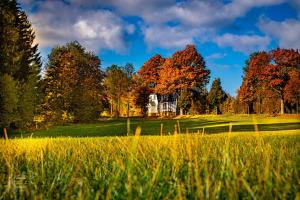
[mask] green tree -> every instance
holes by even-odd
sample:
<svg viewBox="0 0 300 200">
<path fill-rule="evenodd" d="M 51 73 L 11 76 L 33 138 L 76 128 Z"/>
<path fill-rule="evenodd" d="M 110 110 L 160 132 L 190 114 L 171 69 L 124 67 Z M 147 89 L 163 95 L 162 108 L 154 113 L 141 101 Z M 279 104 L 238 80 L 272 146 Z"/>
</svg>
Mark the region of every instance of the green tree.
<svg viewBox="0 0 300 200">
<path fill-rule="evenodd" d="M 224 92 L 222 88 L 220 79 L 218 78 L 213 81 L 213 82 L 210 90 L 207 97 L 208 102 L 210 109 L 214 109 L 217 115 L 218 114 L 220 113 L 220 105 L 226 100 L 227 96 L 225 92 Z"/>
<path fill-rule="evenodd" d="M 6 74 L 0 77 L 0 92 L 1 90 L 0 97 L 0 108 L 1 112 L 0 119 L 1 124 L 0 125 L 3 127 L 8 127 L 15 120 L 18 106 L 18 91 L 17 82 L 10 75 Z"/>
<path fill-rule="evenodd" d="M 38 46 L 34 44 L 35 35 L 27 16 L 25 12 L 21 10 L 21 9 L 15 0 L 4 0 L 0 2 L 0 76 L 2 83 L 2 89 L 0 92 L 2 96 L 8 95 L 5 90 L 5 83 L 3 83 L 5 79 L 17 87 L 12 91 L 16 91 L 17 95 L 14 95 L 17 99 L 17 107 L 14 111 L 15 116 L 8 118 L 11 120 L 9 124 L 14 124 L 19 127 L 23 127 L 32 121 L 38 102 L 38 96 L 40 76 L 39 76 L 41 65 L 40 57 L 38 51 Z M 4 100 L 1 106 L 6 107 Z M 3 111 L 0 115 L 7 115 Z M 5 119 L 2 116 L 0 118 Z"/>
<path fill-rule="evenodd" d="M 132 88 L 133 102 L 136 107 L 140 108 L 142 116 L 145 117 L 147 113 L 147 106 L 149 102 L 149 97 L 152 91 L 151 90 L 148 85 L 144 84 L 144 82 L 141 78 L 140 76 L 134 76 L 134 84 Z"/>
<path fill-rule="evenodd" d="M 129 94 L 132 84 L 133 67 L 131 64 L 127 64 L 125 67 L 117 66 L 118 65 L 113 65 L 106 70 L 106 77 L 104 82 L 105 84 L 107 96 L 109 97 L 110 101 L 111 111 L 111 115 L 115 115 L 113 116 L 118 117 L 120 116 L 120 109 L 122 98 L 126 98 L 127 110 L 127 116 L 129 116 L 129 102 L 130 94 Z"/>
<path fill-rule="evenodd" d="M 91 53 L 86 51 L 79 43 L 75 41 L 67 44 L 63 46 L 54 48 L 49 56 L 49 60 L 46 66 L 45 76 L 43 81 L 45 96 L 43 106 L 45 114 L 49 120 L 58 122 L 74 120 L 77 121 L 86 121 L 95 120 L 103 109 L 105 99 L 103 87 L 103 81 L 104 75 L 100 67 L 101 62 L 99 58 Z"/>
</svg>

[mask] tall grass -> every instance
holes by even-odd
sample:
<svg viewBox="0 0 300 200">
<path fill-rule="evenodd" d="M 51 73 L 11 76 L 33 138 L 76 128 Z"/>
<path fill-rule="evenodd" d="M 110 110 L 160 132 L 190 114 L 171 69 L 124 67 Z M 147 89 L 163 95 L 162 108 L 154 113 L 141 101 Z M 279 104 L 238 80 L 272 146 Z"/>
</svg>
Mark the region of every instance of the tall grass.
<svg viewBox="0 0 300 200">
<path fill-rule="evenodd" d="M 296 131 L 289 131 L 261 133 L 228 133 L 216 135 L 192 134 L 183 135 L 177 134 L 170 136 L 139 136 L 141 130 L 137 129 L 135 136 L 127 137 L 93 138 L 74 138 L 14 139 L 7 143 L 0 141 L 0 199 L 26 199 L 30 198 L 43 199 L 185 199 L 291 199 L 299 198 L 300 140 L 300 134 Z M 179 122 L 176 128 L 180 130 Z"/>
</svg>

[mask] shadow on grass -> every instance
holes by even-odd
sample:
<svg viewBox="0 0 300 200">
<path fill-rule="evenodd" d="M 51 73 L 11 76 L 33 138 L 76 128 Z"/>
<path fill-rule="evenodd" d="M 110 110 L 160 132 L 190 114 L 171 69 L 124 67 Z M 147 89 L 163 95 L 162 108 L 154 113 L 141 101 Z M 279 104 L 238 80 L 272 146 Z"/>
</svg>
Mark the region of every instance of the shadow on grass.
<svg viewBox="0 0 300 200">
<path fill-rule="evenodd" d="M 106 121 L 93 124 L 73 124 L 65 126 L 61 126 L 53 127 L 48 130 L 42 130 L 31 132 L 10 132 L 10 138 L 31 137 L 43 138 L 44 137 L 90 137 L 113 136 L 127 136 L 127 120 L 113 120 L 111 121 Z M 132 119 L 130 122 L 130 135 L 134 135 L 136 127 L 140 126 L 142 129 L 141 135 L 159 135 L 161 132 L 161 124 L 163 124 L 163 135 L 172 135 L 179 120 L 180 133 L 195 133 L 199 131 L 202 132 L 204 127 L 205 133 L 209 134 L 225 132 L 229 132 L 229 123 L 234 123 L 238 121 L 221 120 L 221 121 L 201 119 L 175 120 L 156 120 Z M 289 123 L 274 123 L 258 124 L 259 131 L 268 131 L 291 130 L 300 130 L 300 122 Z M 240 124 L 232 126 L 232 132 L 252 132 L 256 130 L 253 124 Z"/>
<path fill-rule="evenodd" d="M 272 124 L 258 124 L 258 131 L 272 131 L 291 130 L 300 130 L 300 123 L 274 123 Z M 232 128 L 232 132 L 254 132 L 255 130 L 255 128 L 253 124 L 246 124 L 242 125 L 233 125 Z M 228 132 L 229 130 L 229 126 L 227 125 L 228 126 L 209 127 L 205 128 L 205 133 L 215 133 Z"/>
</svg>

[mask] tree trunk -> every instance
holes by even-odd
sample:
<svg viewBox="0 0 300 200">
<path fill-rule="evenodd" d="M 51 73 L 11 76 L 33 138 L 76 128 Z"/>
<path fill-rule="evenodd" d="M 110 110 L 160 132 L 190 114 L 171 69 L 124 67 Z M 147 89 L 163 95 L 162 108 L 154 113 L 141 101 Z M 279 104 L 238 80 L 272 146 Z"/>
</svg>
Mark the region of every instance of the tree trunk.
<svg viewBox="0 0 300 200">
<path fill-rule="evenodd" d="M 282 101 L 280 103 L 281 105 L 280 114 L 284 114 L 284 99 L 282 97 L 280 101 Z"/>
<path fill-rule="evenodd" d="M 120 97 L 119 96 L 118 101 L 117 105 L 118 103 L 117 108 L 117 117 L 119 117 L 120 113 Z"/>
<path fill-rule="evenodd" d="M 296 108 L 296 112 L 298 115 L 299 106 L 298 102 L 299 103 L 298 99 L 297 101 Z"/>
<path fill-rule="evenodd" d="M 180 115 L 183 115 L 183 108 L 180 108 Z"/>
<path fill-rule="evenodd" d="M 129 117 L 129 115 L 130 107 L 129 102 L 127 102 L 127 117 Z"/>
<path fill-rule="evenodd" d="M 5 140 L 6 140 L 6 143 L 8 143 L 8 137 L 6 128 L 3 128 Z"/>
<path fill-rule="evenodd" d="M 247 113 L 249 116 L 250 112 L 250 107 L 248 103 L 247 108 Z"/>
<path fill-rule="evenodd" d="M 113 117 L 113 100 L 111 100 L 111 117 Z"/>
</svg>

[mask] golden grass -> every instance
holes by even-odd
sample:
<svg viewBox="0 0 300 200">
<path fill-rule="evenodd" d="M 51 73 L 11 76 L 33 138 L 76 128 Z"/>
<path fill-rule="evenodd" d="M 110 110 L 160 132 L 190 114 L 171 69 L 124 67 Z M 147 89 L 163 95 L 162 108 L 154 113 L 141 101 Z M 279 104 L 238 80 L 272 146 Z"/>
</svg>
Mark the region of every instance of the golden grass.
<svg viewBox="0 0 300 200">
<path fill-rule="evenodd" d="M 140 136 L 140 129 L 137 129 L 135 136 L 127 137 L 83 138 L 50 138 L 36 139 L 32 138 L 11 140 L 7 145 L 4 141 L 0 141 L 0 199 L 21 199 L 26 198 L 49 199 L 75 198 L 82 199 L 203 199 L 235 199 L 239 198 L 254 199 L 295 199 L 299 192 L 300 134 L 298 130 L 267 132 L 239 132 L 210 135 L 200 133 L 183 135 L 177 134 L 170 136 Z"/>
</svg>

